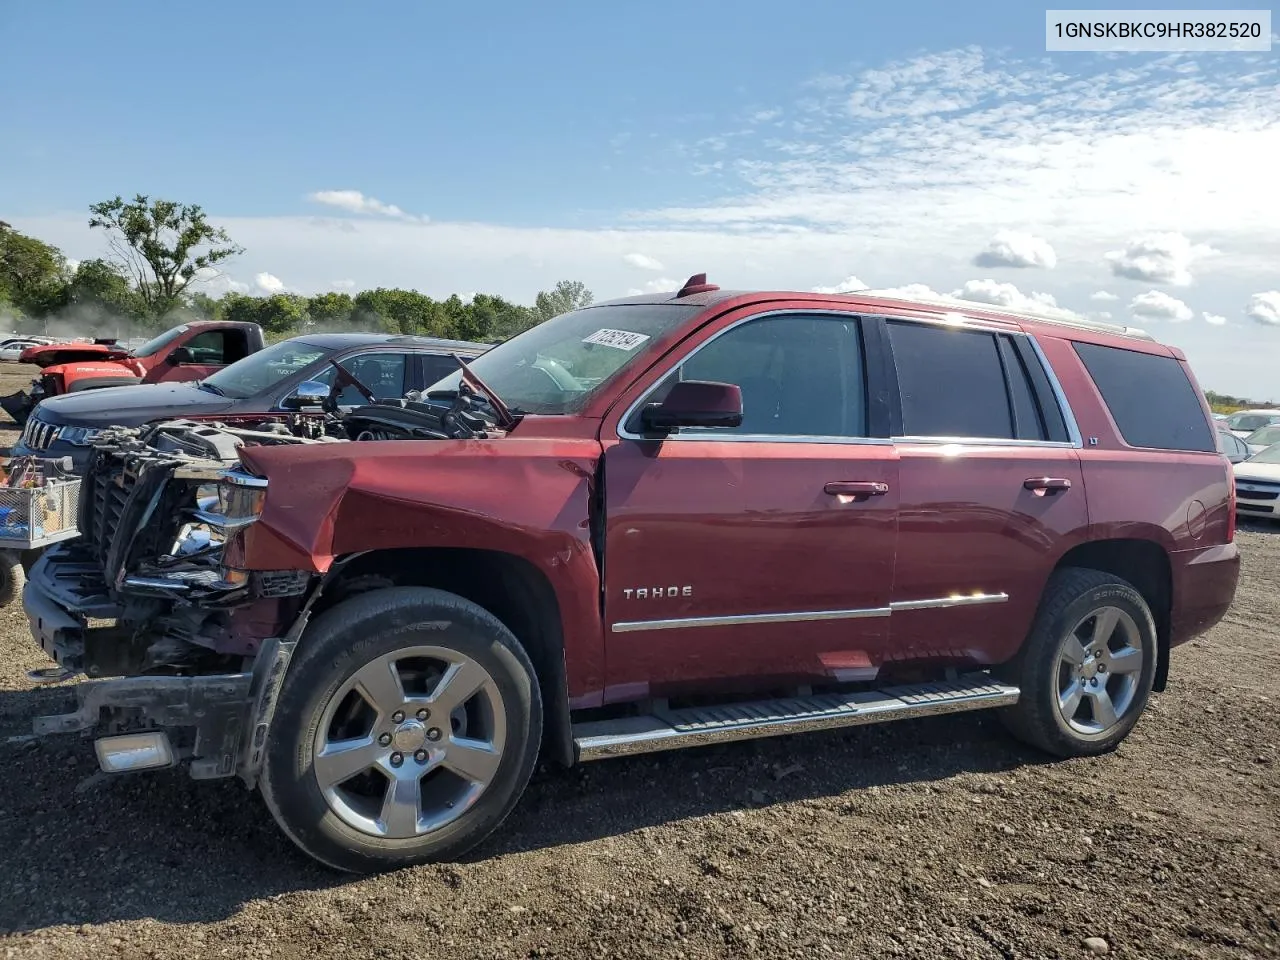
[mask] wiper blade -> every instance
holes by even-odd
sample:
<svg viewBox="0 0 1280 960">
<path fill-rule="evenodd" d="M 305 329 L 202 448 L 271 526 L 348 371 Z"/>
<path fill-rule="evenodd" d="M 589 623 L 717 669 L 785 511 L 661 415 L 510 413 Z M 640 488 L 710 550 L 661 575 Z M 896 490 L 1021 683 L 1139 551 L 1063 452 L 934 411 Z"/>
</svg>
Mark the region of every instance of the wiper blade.
<svg viewBox="0 0 1280 960">
<path fill-rule="evenodd" d="M 462 382 L 467 384 L 472 390 L 482 393 L 497 416 L 498 421 L 497 425 L 504 430 L 508 430 L 516 424 L 516 419 L 503 401 L 478 375 L 474 373 L 463 358 L 454 352 L 453 357 L 458 363 L 461 369 Z"/>
<path fill-rule="evenodd" d="M 196 382 L 196 386 L 200 389 L 208 391 L 220 396 L 225 397 L 226 393 L 221 389 L 215 385 L 207 383 L 208 382 L 202 380 Z"/>
</svg>

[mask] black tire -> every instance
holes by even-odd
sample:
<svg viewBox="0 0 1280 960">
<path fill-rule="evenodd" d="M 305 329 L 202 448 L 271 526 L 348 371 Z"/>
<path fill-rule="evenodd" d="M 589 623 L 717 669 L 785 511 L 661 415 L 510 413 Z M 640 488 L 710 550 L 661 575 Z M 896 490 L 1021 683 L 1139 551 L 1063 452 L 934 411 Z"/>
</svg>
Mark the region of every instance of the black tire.
<svg viewBox="0 0 1280 960">
<path fill-rule="evenodd" d="M 8 550 L 0 552 L 0 608 L 7 607 L 21 598 L 26 581 L 26 572 L 23 565 L 21 554 Z"/>
<path fill-rule="evenodd" d="M 998 712 L 1004 725 L 1016 738 L 1058 757 L 1096 756 L 1114 749 L 1133 729 L 1145 708 L 1151 692 L 1157 662 L 1157 637 L 1154 619 L 1143 597 L 1131 584 L 1111 574 L 1091 569 L 1065 568 L 1052 574 L 1030 632 L 1018 656 L 996 672 L 1022 690 L 1019 702 Z M 1140 668 L 1122 674 L 1113 666 L 1121 661 L 1109 653 L 1089 658 L 1080 670 L 1059 660 L 1072 628 L 1088 629 L 1098 622 L 1091 612 L 1119 610 L 1118 633 L 1135 633 L 1124 649 L 1141 651 Z M 1112 683 L 1131 695 L 1122 711 L 1107 697 L 1118 718 L 1105 728 L 1094 713 L 1099 682 L 1104 694 Z M 1078 687 L 1084 692 L 1078 702 L 1087 704 L 1069 721 L 1059 707 L 1060 690 L 1070 704 L 1070 693 Z M 1090 664 L 1098 672 L 1089 679 Z M 1080 714 L 1090 714 L 1090 720 L 1083 721 Z"/>
<path fill-rule="evenodd" d="M 456 595 L 431 588 L 396 587 L 360 594 L 323 613 L 306 632 L 285 680 L 269 734 L 260 786 L 266 803 L 281 828 L 306 853 L 334 869 L 362 873 L 380 872 L 415 864 L 456 858 L 480 843 L 502 823 L 521 797 L 536 763 L 541 736 L 542 706 L 536 675 L 527 653 L 507 628 L 488 611 Z M 414 837 L 401 839 L 376 836 L 345 821 L 325 797 L 314 769 L 313 748 L 328 704 L 361 669 L 384 656 L 422 645 L 454 651 L 485 670 L 497 695 L 488 710 L 505 718 L 504 742 L 497 768 L 481 793 L 450 823 Z M 443 743 L 453 744 L 452 733 Z"/>
</svg>

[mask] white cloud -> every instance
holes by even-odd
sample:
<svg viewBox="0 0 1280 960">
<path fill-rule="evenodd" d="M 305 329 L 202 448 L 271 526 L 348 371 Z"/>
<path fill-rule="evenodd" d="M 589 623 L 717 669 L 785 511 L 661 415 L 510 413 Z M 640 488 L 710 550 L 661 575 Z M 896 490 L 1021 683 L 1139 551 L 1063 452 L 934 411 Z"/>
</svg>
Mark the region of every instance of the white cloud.
<svg viewBox="0 0 1280 960">
<path fill-rule="evenodd" d="M 1193 261 L 1216 251 L 1206 245 L 1195 245 L 1181 233 L 1168 232 L 1144 236 L 1130 241 L 1123 250 L 1110 251 L 1105 255 L 1115 276 L 1151 283 L 1185 286 L 1191 284 L 1193 279 L 1189 269 Z"/>
<path fill-rule="evenodd" d="M 258 272 L 254 278 L 254 289 L 265 295 L 272 295 L 285 292 L 286 288 L 285 284 L 277 277 L 267 272 Z"/>
<path fill-rule="evenodd" d="M 1093 315 L 1099 320 L 1108 321 L 1112 319 L 1113 315 L 1110 311 L 1099 311 Z"/>
<path fill-rule="evenodd" d="M 985 267 L 1039 268 L 1052 269 L 1057 265 L 1057 256 L 1051 245 L 1044 239 L 1030 234 L 1007 231 L 1000 231 L 995 235 L 986 248 L 975 257 L 973 262 L 976 266 Z"/>
<path fill-rule="evenodd" d="M 1184 322 L 1194 318 L 1194 311 L 1184 302 L 1162 291 L 1153 290 L 1135 296 L 1130 303 L 1130 312 L 1136 317 L 1151 320 L 1167 320 L 1175 322 Z"/>
<path fill-rule="evenodd" d="M 680 289 L 683 284 L 679 281 L 664 277 L 648 281 L 640 288 L 633 287 L 628 289 L 627 296 L 635 296 L 646 294 L 660 293 L 669 291 L 674 293 Z"/>
<path fill-rule="evenodd" d="M 404 220 L 426 220 L 426 217 L 416 217 L 407 213 L 397 206 L 385 203 L 358 190 L 324 190 L 314 192 L 308 195 L 308 199 L 319 204 L 330 206 L 353 213 L 379 216 Z"/>
<path fill-rule="evenodd" d="M 664 269 L 662 263 L 656 259 L 643 253 L 633 252 L 624 255 L 623 259 L 627 264 L 641 269 L 655 271 L 660 271 Z"/>
<path fill-rule="evenodd" d="M 666 265 L 688 264 L 725 288 L 801 289 L 846 276 L 851 268 L 903 293 L 959 289 L 976 274 L 971 258 L 996 231 L 1011 226 L 1051 236 L 1057 262 L 1051 282 L 1028 283 L 1063 303 L 1105 307 L 1126 318 L 1128 300 L 1149 286 L 1117 281 L 1115 306 L 1089 301 L 1111 272 L 1105 251 L 1124 251 L 1134 237 L 1177 233 L 1223 252 L 1185 267 L 1196 278 L 1197 302 L 1246 304 L 1257 291 L 1276 291 L 1275 251 L 1280 249 L 1280 190 L 1269 189 L 1280 150 L 1280 62 L 1268 56 L 1019 59 L 968 49 L 941 51 L 819 79 L 765 104 L 745 104 L 722 124 L 701 117 L 688 144 L 672 144 L 679 123 L 635 130 L 624 148 L 638 163 L 679 176 L 710 167 L 707 193 L 652 209 L 609 208 L 593 223 L 574 210 L 580 228 L 564 228 L 560 209 L 527 228 L 480 222 L 422 223 L 384 213 L 363 217 L 365 194 L 312 209 L 320 215 L 212 217 L 247 251 L 227 268 L 243 279 L 269 269 L 307 293 L 327 289 L 334 277 L 358 277 L 360 286 L 413 286 L 437 297 L 474 289 L 526 303 L 561 279 L 582 279 L 602 301 L 663 272 L 640 273 L 623 258 L 638 250 Z M 1204 384 L 1235 395 L 1265 395 L 1274 388 L 1280 325 L 1280 293 L 1249 307 L 1257 323 L 1167 325 Z M 103 255 L 102 238 L 77 216 L 26 217 L 14 225 L 83 259 Z M 781 107 L 783 116 L 752 125 L 746 121 L 759 106 Z M 698 154 L 697 139 L 722 136 L 725 149 Z"/>
<path fill-rule="evenodd" d="M 1005 307 L 1012 309 L 1066 319 L 1078 319 L 1079 314 L 1059 306 L 1054 296 L 1047 293 L 1033 292 L 1025 295 L 1014 284 L 999 282 L 993 279 L 967 280 L 961 289 L 951 292 L 954 298 Z"/>
<path fill-rule="evenodd" d="M 1262 293 L 1253 294 L 1245 311 L 1247 316 L 1261 324 L 1272 326 L 1280 326 L 1280 291 L 1273 290 Z"/>
<path fill-rule="evenodd" d="M 348 291 L 355 287 L 355 281 L 351 279 L 342 279 L 338 280 L 330 281 L 330 286 L 336 290 Z"/>
<path fill-rule="evenodd" d="M 816 286 L 811 288 L 811 292 L 823 294 L 843 294 L 868 289 L 868 285 L 852 274 L 833 286 Z"/>
<path fill-rule="evenodd" d="M 1101 301 L 1105 302 L 1110 301 L 1115 301 L 1119 300 L 1119 296 L 1104 290 L 1099 290 L 1090 295 L 1090 299 L 1096 301 Z"/>
<path fill-rule="evenodd" d="M 235 280 L 228 275 L 212 267 L 205 267 L 197 270 L 192 280 L 192 290 L 200 292 L 215 298 L 219 297 L 228 293 L 247 293 L 250 289 L 248 284 Z"/>
<path fill-rule="evenodd" d="M 1208 312 L 1202 312 L 1202 317 L 1208 324 L 1215 326 L 1222 326 L 1227 323 L 1227 319 L 1225 316 L 1213 314 Z"/>
</svg>

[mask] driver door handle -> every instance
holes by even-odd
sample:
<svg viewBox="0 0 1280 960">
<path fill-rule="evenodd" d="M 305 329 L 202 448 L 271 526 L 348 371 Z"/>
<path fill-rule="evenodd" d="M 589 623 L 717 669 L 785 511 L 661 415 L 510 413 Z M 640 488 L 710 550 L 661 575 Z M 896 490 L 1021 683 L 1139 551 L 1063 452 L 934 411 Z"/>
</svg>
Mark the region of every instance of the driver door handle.
<svg viewBox="0 0 1280 960">
<path fill-rule="evenodd" d="M 824 492 L 833 496 L 863 500 L 873 496 L 881 496 L 888 493 L 889 487 L 887 483 L 876 481 L 832 481 L 825 484 Z"/>
<path fill-rule="evenodd" d="M 1037 496 L 1044 496 L 1053 495 L 1070 489 L 1072 485 L 1070 479 L 1062 478 L 1038 477 L 1025 480 L 1023 486 Z"/>
</svg>

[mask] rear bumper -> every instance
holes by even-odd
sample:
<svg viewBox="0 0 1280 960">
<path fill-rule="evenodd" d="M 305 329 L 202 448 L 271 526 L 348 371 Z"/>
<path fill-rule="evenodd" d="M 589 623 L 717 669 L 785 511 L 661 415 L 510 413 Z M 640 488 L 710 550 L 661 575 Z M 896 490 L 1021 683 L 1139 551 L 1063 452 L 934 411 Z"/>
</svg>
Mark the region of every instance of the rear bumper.
<svg viewBox="0 0 1280 960">
<path fill-rule="evenodd" d="M 1175 646 L 1186 642 L 1210 629 L 1222 620 L 1230 608 L 1235 596 L 1240 570 L 1240 556 L 1238 546 L 1234 543 L 1175 553 L 1172 558 L 1173 590 L 1173 606 L 1171 618 L 1170 645 Z"/>
</svg>

